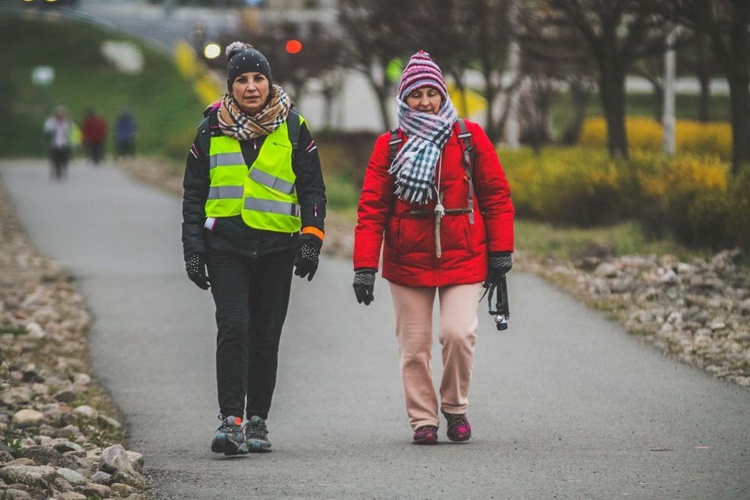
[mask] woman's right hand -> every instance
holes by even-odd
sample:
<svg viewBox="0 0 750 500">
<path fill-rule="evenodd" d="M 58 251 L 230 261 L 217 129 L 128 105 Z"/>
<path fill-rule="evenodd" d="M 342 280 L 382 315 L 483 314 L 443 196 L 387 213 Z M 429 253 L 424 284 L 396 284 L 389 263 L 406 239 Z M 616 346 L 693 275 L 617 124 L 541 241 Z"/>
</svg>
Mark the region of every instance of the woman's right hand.
<svg viewBox="0 0 750 500">
<path fill-rule="evenodd" d="M 358 303 L 363 303 L 368 306 L 374 299 L 374 287 L 376 270 L 369 268 L 356 269 L 353 282 L 353 286 Z"/>
<path fill-rule="evenodd" d="M 186 269 L 189 279 L 195 283 L 199 287 L 204 290 L 207 290 L 210 286 L 209 279 L 206 273 L 205 257 L 201 254 L 196 253 L 190 255 L 185 258 Z"/>
</svg>

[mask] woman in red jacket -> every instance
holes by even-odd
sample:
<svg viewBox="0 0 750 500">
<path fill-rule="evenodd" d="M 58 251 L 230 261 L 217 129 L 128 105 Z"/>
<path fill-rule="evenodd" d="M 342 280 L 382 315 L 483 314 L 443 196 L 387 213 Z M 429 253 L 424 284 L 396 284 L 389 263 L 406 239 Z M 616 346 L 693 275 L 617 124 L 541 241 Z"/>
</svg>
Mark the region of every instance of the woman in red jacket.
<svg viewBox="0 0 750 500">
<path fill-rule="evenodd" d="M 468 396 L 478 321 L 477 312 L 483 282 L 495 280 L 509 271 L 512 265 L 514 211 L 510 196 L 510 189 L 492 143 L 478 124 L 457 119 L 457 113 L 450 99 L 442 73 L 426 52 L 420 51 L 413 55 L 403 72 L 398 91 L 398 137 L 385 133 L 378 138 L 368 164 L 358 208 L 353 257 L 355 275 L 353 284 L 358 301 L 367 305 L 373 300 L 374 283 L 383 244 L 382 276 L 389 282 L 394 303 L 396 331 L 406 406 L 415 444 L 433 444 L 438 441 L 439 409 L 447 420 L 447 437 L 453 441 L 467 441 L 471 436 L 471 426 L 467 418 Z M 440 319 L 438 339 L 442 347 L 443 374 L 437 397 L 430 371 L 433 306 L 437 293 L 439 297 Z"/>
</svg>

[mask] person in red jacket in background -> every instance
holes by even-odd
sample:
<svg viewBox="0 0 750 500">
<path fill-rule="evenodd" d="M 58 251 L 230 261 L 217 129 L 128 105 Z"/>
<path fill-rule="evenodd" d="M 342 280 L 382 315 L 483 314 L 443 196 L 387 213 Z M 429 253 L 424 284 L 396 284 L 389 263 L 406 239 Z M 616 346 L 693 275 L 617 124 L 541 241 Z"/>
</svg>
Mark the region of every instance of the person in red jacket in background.
<svg viewBox="0 0 750 500">
<path fill-rule="evenodd" d="M 85 111 L 81 129 L 83 145 L 89 159 L 94 165 L 98 165 L 103 159 L 108 131 L 108 125 L 102 116 L 98 115 L 93 108 L 89 108 Z"/>
<path fill-rule="evenodd" d="M 389 283 L 394 304 L 396 332 L 406 407 L 414 444 L 436 444 L 438 437 L 439 409 L 447 420 L 447 437 L 452 441 L 467 441 L 471 436 L 471 425 L 467 417 L 468 397 L 478 322 L 478 307 L 484 281 L 496 282 L 511 269 L 514 244 L 514 212 L 509 185 L 493 145 L 480 125 L 459 119 L 448 93 L 441 70 L 425 51 L 419 51 L 411 57 L 402 74 L 398 90 L 398 134 L 385 133 L 376 140 L 366 171 L 358 208 L 353 257 L 355 275 L 353 285 L 358 302 L 367 305 L 374 300 L 374 285 L 382 248 L 382 275 Z M 437 396 L 430 368 L 433 331 L 433 305 L 437 294 L 439 298 L 438 339 L 442 347 L 443 373 Z M 463 160 L 466 149 L 473 160 Z"/>
</svg>

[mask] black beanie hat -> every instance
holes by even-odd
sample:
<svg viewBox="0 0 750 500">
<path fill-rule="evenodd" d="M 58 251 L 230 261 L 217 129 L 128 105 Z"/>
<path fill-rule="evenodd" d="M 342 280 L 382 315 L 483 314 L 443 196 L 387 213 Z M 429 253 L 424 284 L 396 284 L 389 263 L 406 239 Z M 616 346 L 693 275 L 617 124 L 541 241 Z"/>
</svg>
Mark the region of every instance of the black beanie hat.
<svg viewBox="0 0 750 500">
<path fill-rule="evenodd" d="M 239 75 L 249 72 L 257 72 L 266 76 L 271 86 L 273 85 L 270 64 L 264 55 L 250 45 L 239 41 L 235 41 L 226 47 L 226 55 L 228 60 L 227 73 L 227 87 L 230 92 L 234 81 Z"/>
</svg>

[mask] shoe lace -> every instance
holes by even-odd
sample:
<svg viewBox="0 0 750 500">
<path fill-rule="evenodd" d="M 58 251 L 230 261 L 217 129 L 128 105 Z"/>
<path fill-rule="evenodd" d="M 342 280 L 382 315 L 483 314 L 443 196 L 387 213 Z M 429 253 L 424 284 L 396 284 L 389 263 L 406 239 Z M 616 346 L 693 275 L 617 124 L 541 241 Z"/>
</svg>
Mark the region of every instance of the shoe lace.
<svg viewBox="0 0 750 500">
<path fill-rule="evenodd" d="M 218 430 L 223 432 L 236 431 L 239 427 L 237 424 L 233 423 L 230 417 L 225 417 L 219 414 L 218 418 L 222 422 Z"/>
<path fill-rule="evenodd" d="M 246 426 L 245 434 L 249 437 L 253 437 L 266 438 L 268 433 L 266 424 L 262 421 L 250 421 Z"/>
<path fill-rule="evenodd" d="M 445 414 L 449 426 L 453 427 L 466 425 L 468 422 L 468 420 L 464 414 Z"/>
</svg>

